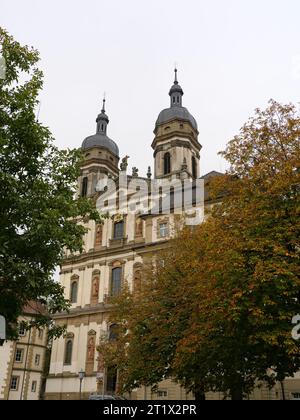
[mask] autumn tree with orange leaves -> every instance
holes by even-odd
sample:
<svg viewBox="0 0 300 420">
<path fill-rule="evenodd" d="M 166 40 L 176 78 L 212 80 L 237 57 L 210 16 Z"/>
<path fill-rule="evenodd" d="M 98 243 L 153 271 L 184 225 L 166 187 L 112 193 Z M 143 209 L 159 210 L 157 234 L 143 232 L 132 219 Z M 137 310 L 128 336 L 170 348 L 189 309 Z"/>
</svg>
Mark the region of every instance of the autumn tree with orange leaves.
<svg viewBox="0 0 300 420">
<path fill-rule="evenodd" d="M 120 386 L 123 391 L 146 385 L 155 387 L 163 378 L 170 377 L 177 381 L 195 394 L 196 399 L 203 399 L 207 391 L 223 392 L 225 398 L 242 399 L 251 393 L 255 386 L 264 383 L 271 387 L 277 382 L 294 375 L 300 368 L 300 342 L 293 340 L 291 333 L 293 316 L 300 312 L 299 242 L 300 128 L 300 116 L 293 105 L 282 105 L 272 100 L 265 111 L 257 109 L 255 114 L 229 143 L 222 155 L 230 164 L 229 173 L 210 182 L 211 197 L 223 195 L 222 203 L 216 205 L 204 223 L 194 228 L 186 227 L 169 243 L 169 247 L 145 271 L 142 290 L 133 294 L 127 286 L 116 301 L 110 318 L 119 325 L 118 339 L 111 343 L 104 342 L 99 349 L 106 363 L 118 367 Z"/>
</svg>

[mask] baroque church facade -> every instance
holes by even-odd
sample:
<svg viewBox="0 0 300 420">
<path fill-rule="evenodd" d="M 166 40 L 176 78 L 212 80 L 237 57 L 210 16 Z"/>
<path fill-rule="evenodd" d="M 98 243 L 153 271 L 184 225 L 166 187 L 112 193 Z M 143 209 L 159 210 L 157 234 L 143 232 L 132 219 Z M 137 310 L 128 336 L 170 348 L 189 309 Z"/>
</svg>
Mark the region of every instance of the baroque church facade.
<svg viewBox="0 0 300 420">
<path fill-rule="evenodd" d="M 67 333 L 53 342 L 49 374 L 47 379 L 45 399 L 87 399 L 91 393 L 118 394 L 118 372 L 113 369 L 104 368 L 101 356 L 97 351 L 97 346 L 104 337 L 108 340 L 113 337 L 114 324 L 110 324 L 111 297 L 119 293 L 125 281 L 133 291 L 139 287 L 143 279 L 142 269 L 144 264 L 155 257 L 167 244 L 177 226 L 178 218 L 173 204 L 173 211 L 162 212 L 160 207 L 157 212 L 126 212 L 118 211 L 111 217 L 105 219 L 103 224 L 98 225 L 93 221 L 83 221 L 88 230 L 84 239 L 84 249 L 82 253 L 73 255 L 67 251 L 60 273 L 60 281 L 65 291 L 65 297 L 71 301 L 70 313 L 62 313 L 55 316 L 55 322 L 60 326 L 66 325 Z M 169 92 L 170 106 L 160 112 L 155 125 L 152 147 L 154 154 L 154 177 L 149 167 L 146 178 L 138 177 L 138 170 L 134 167 L 131 175 L 127 175 L 127 156 L 120 162 L 118 145 L 107 136 L 109 119 L 105 112 L 105 99 L 102 110 L 96 120 L 97 125 L 96 134 L 88 137 L 81 143 L 84 159 L 78 184 L 78 194 L 95 198 L 104 197 L 97 206 L 102 214 L 110 211 L 110 187 L 101 185 L 105 177 L 109 182 L 123 177 L 134 186 L 129 195 L 139 190 L 139 184 L 159 183 L 165 180 L 176 180 L 182 183 L 188 181 L 193 192 L 193 185 L 198 181 L 202 182 L 203 195 L 199 202 L 195 200 L 192 192 L 192 213 L 186 213 L 184 217 L 192 217 L 194 209 L 203 215 L 206 208 L 216 204 L 210 200 L 208 192 L 210 178 L 221 174 L 212 172 L 200 178 L 200 156 L 201 146 L 198 139 L 199 134 L 196 120 L 183 105 L 183 91 L 177 80 L 177 70 L 175 70 L 175 81 Z M 193 395 L 189 394 L 181 387 L 170 380 L 165 380 L 159 384 L 157 392 L 153 394 L 150 388 L 136 389 L 128 398 L 137 399 L 193 399 Z M 276 388 L 270 391 L 266 389 L 256 390 L 252 397 L 256 399 L 280 399 L 280 391 Z M 220 399 L 222 395 L 210 394 L 207 398 Z M 81 384 L 79 378 L 79 371 L 84 371 L 84 377 Z M 296 390 L 298 385 L 293 383 L 290 388 Z"/>
<path fill-rule="evenodd" d="M 105 219 L 103 224 L 96 225 L 93 221 L 85 221 L 88 231 L 84 239 L 84 251 L 80 254 L 72 255 L 67 251 L 60 273 L 60 281 L 65 290 L 65 297 L 71 301 L 71 312 L 58 314 L 54 319 L 57 324 L 67 326 L 67 333 L 53 343 L 49 375 L 47 379 L 45 399 L 79 399 L 79 383 L 78 374 L 81 369 L 86 373 L 82 382 L 82 397 L 86 398 L 92 393 L 98 392 L 108 394 L 117 392 L 118 383 L 117 372 L 104 369 L 101 363 L 101 358 L 96 349 L 103 336 L 109 337 L 113 326 L 109 325 L 110 297 L 119 293 L 125 280 L 133 290 L 142 282 L 142 268 L 145 261 L 154 256 L 165 246 L 172 235 L 176 224 L 176 215 L 173 211 L 166 214 L 159 211 L 152 215 L 130 212 Z M 134 180 L 137 185 L 142 181 L 149 183 L 154 180 L 175 179 L 181 181 L 198 179 L 200 175 L 200 156 L 201 146 L 198 140 L 199 133 L 196 120 L 182 104 L 184 93 L 177 80 L 177 70 L 175 70 L 175 81 L 169 92 L 171 106 L 161 111 L 156 121 L 152 146 L 154 153 L 154 178 L 149 167 L 146 178 L 139 177 L 137 169 L 133 168 L 132 176 L 126 175 L 127 179 Z M 97 125 L 96 134 L 88 137 L 82 143 L 84 161 L 78 183 L 78 194 L 91 197 L 97 195 L 97 186 L 104 175 L 111 179 L 117 179 L 121 173 L 126 174 L 128 156 L 120 162 L 118 145 L 107 136 L 109 119 L 105 112 L 105 99 L 102 109 L 96 120 Z M 185 399 L 193 398 L 177 385 L 166 380 L 153 396 L 150 389 L 140 389 L 133 393 L 132 398 L 144 399 L 157 398 Z M 99 210 L 104 213 L 108 211 L 107 200 Z M 212 173 L 203 178 L 207 180 L 216 173 Z"/>
</svg>

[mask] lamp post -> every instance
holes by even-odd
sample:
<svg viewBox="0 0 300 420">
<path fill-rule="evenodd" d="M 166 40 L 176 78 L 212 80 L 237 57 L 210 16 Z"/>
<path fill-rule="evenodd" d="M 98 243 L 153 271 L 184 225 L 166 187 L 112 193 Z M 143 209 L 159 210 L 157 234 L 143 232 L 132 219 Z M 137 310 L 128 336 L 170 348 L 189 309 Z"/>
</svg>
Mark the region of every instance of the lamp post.
<svg viewBox="0 0 300 420">
<path fill-rule="evenodd" d="M 80 401 L 81 399 L 82 383 L 83 380 L 85 376 L 85 371 L 84 373 L 83 369 L 81 369 L 78 374 L 80 382 L 79 395 L 79 397 Z"/>
</svg>

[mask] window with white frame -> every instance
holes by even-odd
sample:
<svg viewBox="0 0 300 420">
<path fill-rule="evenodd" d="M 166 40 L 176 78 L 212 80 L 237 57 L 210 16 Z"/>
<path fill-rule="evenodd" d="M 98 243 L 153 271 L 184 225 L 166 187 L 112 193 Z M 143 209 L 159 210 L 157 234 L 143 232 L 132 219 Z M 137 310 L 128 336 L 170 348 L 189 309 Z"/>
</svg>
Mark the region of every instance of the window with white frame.
<svg viewBox="0 0 300 420">
<path fill-rule="evenodd" d="M 31 388 L 31 392 L 35 393 L 37 388 L 37 381 L 32 381 Z"/>
<path fill-rule="evenodd" d="M 168 223 L 164 222 L 165 223 L 159 223 L 159 236 L 160 238 L 164 238 L 168 236 L 169 232 Z"/>
<path fill-rule="evenodd" d="M 35 365 L 38 366 L 39 366 L 40 362 L 40 354 L 36 354 L 35 357 Z"/>
<path fill-rule="evenodd" d="M 11 390 L 16 391 L 18 390 L 19 382 L 19 376 L 12 376 L 11 381 L 10 388 Z"/>
<path fill-rule="evenodd" d="M 168 396 L 168 392 L 165 390 L 158 390 L 157 392 L 157 396 L 160 398 L 166 398 Z"/>
<path fill-rule="evenodd" d="M 15 362 L 21 363 L 23 360 L 23 355 L 24 349 L 17 348 L 15 354 Z"/>
<path fill-rule="evenodd" d="M 25 324 L 26 323 L 22 322 L 19 325 L 19 336 L 24 337 L 26 335 L 26 331 Z"/>
</svg>

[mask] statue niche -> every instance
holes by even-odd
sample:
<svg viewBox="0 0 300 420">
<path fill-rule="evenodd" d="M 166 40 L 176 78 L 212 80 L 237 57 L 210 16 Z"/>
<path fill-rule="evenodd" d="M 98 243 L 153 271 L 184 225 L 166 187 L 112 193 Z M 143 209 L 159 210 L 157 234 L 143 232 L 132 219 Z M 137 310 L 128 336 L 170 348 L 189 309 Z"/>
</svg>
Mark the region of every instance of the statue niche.
<svg viewBox="0 0 300 420">
<path fill-rule="evenodd" d="M 91 289 L 91 305 L 95 305 L 98 303 L 99 297 L 99 284 L 100 282 L 99 275 L 95 275 L 97 276 L 93 276 L 92 280 Z"/>
<path fill-rule="evenodd" d="M 88 343 L 87 360 L 90 361 L 94 361 L 95 347 L 95 340 L 94 336 L 90 336 L 92 337 L 89 337 Z"/>
<path fill-rule="evenodd" d="M 95 349 L 96 339 L 96 333 L 93 329 L 88 333 L 87 344 L 86 360 L 86 364 L 85 368 L 86 374 L 92 374 L 94 370 Z"/>
</svg>

